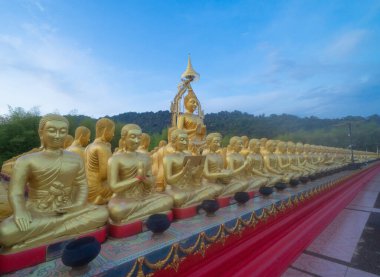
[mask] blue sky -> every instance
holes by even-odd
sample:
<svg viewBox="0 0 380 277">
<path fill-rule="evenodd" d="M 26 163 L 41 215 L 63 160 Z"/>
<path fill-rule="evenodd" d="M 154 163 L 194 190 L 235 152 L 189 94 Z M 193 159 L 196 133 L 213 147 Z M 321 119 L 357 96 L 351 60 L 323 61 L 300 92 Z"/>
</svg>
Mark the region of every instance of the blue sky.
<svg viewBox="0 0 380 277">
<path fill-rule="evenodd" d="M 42 113 L 57 111 L 63 114 L 73 112 L 98 117 L 132 111 L 149 111 L 168 110 L 175 95 L 180 76 L 186 67 L 188 53 L 191 53 L 194 68 L 200 73 L 201 78 L 193 87 L 206 113 L 238 110 L 254 114 L 278 114 L 287 113 L 302 116 L 315 116 L 326 118 L 347 116 L 379 114 L 380 104 L 380 1 L 375 0 L 307 1 L 271 1 L 267 0 L 247 1 L 174 1 L 38 0 L 0 0 L 0 114 L 8 113 L 8 105 L 28 109 L 38 105 Z"/>
</svg>

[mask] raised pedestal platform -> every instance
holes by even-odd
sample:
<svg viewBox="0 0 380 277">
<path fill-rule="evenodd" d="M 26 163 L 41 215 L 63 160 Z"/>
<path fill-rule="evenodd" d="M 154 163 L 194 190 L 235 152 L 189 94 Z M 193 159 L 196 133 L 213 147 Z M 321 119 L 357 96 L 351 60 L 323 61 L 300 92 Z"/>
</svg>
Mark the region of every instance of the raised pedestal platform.
<svg viewBox="0 0 380 277">
<path fill-rule="evenodd" d="M 132 236 L 141 233 L 144 229 L 144 224 L 145 224 L 143 220 L 137 220 L 132 222 L 124 224 L 115 224 L 111 222 L 109 225 L 109 236 L 113 237 L 114 238 L 123 238 Z M 173 212 L 169 211 L 167 214 L 169 220 L 172 221 L 173 219 Z"/>
<path fill-rule="evenodd" d="M 207 217 L 201 214 L 188 219 L 184 219 L 173 222 L 170 228 L 158 238 L 152 238 L 152 233 L 148 231 L 128 238 L 107 240 L 102 246 L 101 253 L 89 266 L 82 276 L 144 276 L 153 274 L 155 276 L 268 276 L 279 276 L 302 251 L 331 221 L 340 211 L 374 175 L 380 172 L 379 163 L 360 171 L 345 171 L 318 179 L 305 185 L 299 185 L 294 188 L 288 188 L 281 192 L 275 192 L 268 197 L 255 197 L 243 205 L 233 204 L 217 211 L 215 217 Z M 72 276 L 75 272 L 63 265 L 59 258 L 36 266 L 15 272 L 12 276 L 25 276 L 32 273 L 41 276 L 48 272 L 54 276 Z"/>
<path fill-rule="evenodd" d="M 0 252 L 0 274 L 14 271 L 23 268 L 28 267 L 50 261 L 56 259 L 60 257 L 65 246 L 67 244 L 73 240 L 82 237 L 91 236 L 96 238 L 100 243 L 104 242 L 107 236 L 107 227 L 105 226 L 97 230 L 82 235 L 78 237 L 61 240 L 56 240 L 55 242 L 48 245 L 44 245 L 37 247 L 18 251 L 14 251 L 9 253 L 5 252 Z"/>
</svg>

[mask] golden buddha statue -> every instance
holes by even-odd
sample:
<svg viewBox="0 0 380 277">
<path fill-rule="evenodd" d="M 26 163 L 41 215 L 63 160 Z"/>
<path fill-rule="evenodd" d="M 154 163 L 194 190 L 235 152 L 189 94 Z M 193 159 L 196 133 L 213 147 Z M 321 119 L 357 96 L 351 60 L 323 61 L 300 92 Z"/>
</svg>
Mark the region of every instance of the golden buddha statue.
<svg viewBox="0 0 380 277">
<path fill-rule="evenodd" d="M 113 155 L 119 153 L 123 152 L 124 150 L 124 141 L 121 137 L 118 142 L 118 147 L 115 148 L 113 154 Z"/>
<path fill-rule="evenodd" d="M 90 140 L 91 132 L 88 128 L 83 126 L 79 126 L 75 131 L 75 138 L 71 145 L 65 150 L 78 154 L 83 160 L 84 162 L 85 158 L 85 148 L 88 144 Z"/>
<path fill-rule="evenodd" d="M 188 135 L 190 141 L 195 141 L 193 142 L 201 143 L 205 139 L 206 131 L 206 127 L 203 122 L 203 119 L 193 113 L 199 105 L 199 102 L 191 87 L 188 87 L 188 94 L 184 98 L 184 105 L 186 112 L 182 114 L 178 117 L 177 126 L 178 129 L 182 129 L 186 131 Z"/>
<path fill-rule="evenodd" d="M 278 141 L 276 145 L 276 149 L 274 153 L 277 157 L 277 161 L 278 169 L 282 172 L 287 174 L 291 181 L 292 180 L 298 180 L 302 175 L 301 171 L 299 170 L 291 164 L 287 150 L 287 143 L 283 141 Z"/>
<path fill-rule="evenodd" d="M 276 142 L 273 140 L 267 140 L 265 146 L 265 148 L 263 152 L 265 153 L 263 156 L 265 168 L 268 173 L 269 174 L 273 175 L 276 177 L 281 177 L 281 180 L 286 183 L 290 183 L 291 177 L 289 174 L 282 172 L 278 165 L 278 160 L 276 154 L 274 154 L 274 152 L 276 148 Z"/>
<path fill-rule="evenodd" d="M 266 138 L 262 138 L 259 140 L 260 144 L 260 153 L 263 157 L 267 152 L 266 147 L 266 142 L 269 140 Z"/>
<path fill-rule="evenodd" d="M 246 160 L 240 152 L 243 147 L 243 143 L 241 137 L 235 136 L 230 138 L 229 148 L 231 152 L 227 154 L 226 160 L 227 162 L 227 168 L 233 172 L 232 177 L 233 175 L 232 182 L 238 182 L 246 184 L 246 191 L 253 191 L 257 188 L 256 185 L 257 185 L 251 176 L 250 172 L 250 160 Z"/>
<path fill-rule="evenodd" d="M 247 160 L 250 160 L 250 165 L 249 172 L 253 179 L 256 184 L 253 186 L 258 187 L 266 186 L 273 187 L 277 183 L 281 181 L 281 178 L 282 177 L 268 174 L 265 170 L 263 157 L 260 153 L 260 140 L 256 139 L 251 139 L 249 142 L 249 148 L 250 152 L 247 156 Z"/>
<path fill-rule="evenodd" d="M 289 161 L 289 162 L 291 165 L 291 169 L 292 169 L 297 172 L 299 172 L 302 177 L 309 177 L 310 174 L 310 170 L 306 169 L 307 168 L 301 166 L 298 162 L 299 160 L 298 155 L 296 152 L 296 145 L 294 142 L 290 141 L 288 142 L 287 143 L 287 150 Z"/>
<path fill-rule="evenodd" d="M 107 118 L 100 118 L 96 124 L 96 138 L 93 143 L 89 144 L 85 150 L 86 162 L 86 170 L 88 181 L 89 190 L 88 197 L 88 201 L 99 205 L 106 204 L 113 193 L 107 183 L 107 167 L 109 158 L 112 156 L 111 147 L 110 143 L 114 135 L 115 125 L 113 121 Z"/>
<path fill-rule="evenodd" d="M 137 152 L 149 154 L 148 147 L 149 149 L 151 139 L 150 138 L 149 134 L 145 133 L 142 133 L 141 136 L 141 142 L 139 148 L 138 146 Z"/>
<path fill-rule="evenodd" d="M 109 184 L 114 194 L 108 204 L 109 211 L 111 220 L 116 223 L 124 223 L 133 221 L 138 219 L 142 219 L 152 214 L 170 211 L 173 206 L 173 199 L 167 194 L 156 192 L 154 180 L 151 170 L 151 160 L 148 154 L 136 151 L 140 145 L 142 138 L 142 132 L 140 126 L 133 124 L 126 124 L 121 131 L 121 138 L 124 142 L 124 151 L 111 157 L 108 163 L 109 180 Z"/>
<path fill-rule="evenodd" d="M 5 184 L 0 178 L 0 222 L 12 214 L 12 210 L 10 204 L 8 200 L 8 191 Z"/>
<path fill-rule="evenodd" d="M 39 148 L 33 148 L 33 149 L 29 151 L 16 156 L 11 158 L 11 159 L 4 161 L 1 169 L 1 174 L 9 178 L 12 176 L 13 169 L 16 161 L 17 159 L 25 155 L 41 151 L 44 149 L 41 147 L 37 147 Z"/>
<path fill-rule="evenodd" d="M 66 149 L 73 143 L 74 139 L 71 135 L 68 134 L 65 139 L 63 148 Z"/>
<path fill-rule="evenodd" d="M 215 186 L 220 190 L 217 192 L 218 196 L 231 196 L 235 193 L 241 191 L 245 191 L 247 187 L 246 182 L 232 182 L 233 176 L 233 171 L 228 169 L 224 169 L 224 158 L 220 152 L 220 146 L 222 138 L 221 134 L 217 133 L 212 133 L 207 135 L 206 140 L 208 151 L 205 162 L 203 174 L 203 178 L 204 184 Z"/>
<path fill-rule="evenodd" d="M 248 157 L 246 156 L 250 153 L 249 144 L 249 140 L 248 136 L 242 136 L 241 139 L 242 139 L 243 147 L 241 151 L 240 152 L 244 157 Z"/>
<path fill-rule="evenodd" d="M 14 214 L 0 223 L 0 245 L 9 250 L 28 248 L 52 242 L 56 239 L 61 239 L 78 236 L 104 226 L 108 218 L 108 212 L 106 208 L 87 204 L 87 196 L 88 188 L 82 159 L 78 155 L 63 150 L 64 141 L 68 131 L 68 120 L 60 115 L 49 114 L 41 118 L 39 125 L 39 133 L 43 147 L 43 151 L 25 155 L 17 159 L 13 172 L 9 188 L 9 200 Z M 29 194 L 26 200 L 24 195 L 26 183 L 29 188 Z"/>
<path fill-rule="evenodd" d="M 195 145 L 199 149 L 205 144 L 206 128 L 203 121 L 204 116 L 201 107 L 200 103 L 193 90 L 190 83 L 195 80 L 199 79 L 199 74 L 193 69 L 189 55 L 187 67 L 185 71 L 181 76 L 181 82 L 178 88 L 178 91 L 171 106 L 172 122 L 172 128 L 176 128 L 180 129 L 185 130 L 188 135 L 191 145 Z M 183 96 L 183 100 L 185 112 L 183 113 L 181 112 L 180 103 Z M 187 94 L 184 98 L 183 95 L 187 90 Z M 195 152 L 202 152 L 199 150 Z"/>
<path fill-rule="evenodd" d="M 184 159 L 188 156 L 194 158 L 200 158 L 203 156 L 192 156 L 187 152 L 188 146 L 188 137 L 187 132 L 181 129 L 177 129 L 173 131 L 172 130 L 170 138 L 175 153 L 168 154 L 164 157 L 163 162 L 165 178 L 165 182 L 167 183 L 166 193 L 173 197 L 175 208 L 183 208 L 198 204 L 205 199 L 214 199 L 217 195 L 220 189 L 213 186 L 202 185 L 201 181 L 204 165 L 202 164 L 195 164 L 189 159 Z"/>
</svg>

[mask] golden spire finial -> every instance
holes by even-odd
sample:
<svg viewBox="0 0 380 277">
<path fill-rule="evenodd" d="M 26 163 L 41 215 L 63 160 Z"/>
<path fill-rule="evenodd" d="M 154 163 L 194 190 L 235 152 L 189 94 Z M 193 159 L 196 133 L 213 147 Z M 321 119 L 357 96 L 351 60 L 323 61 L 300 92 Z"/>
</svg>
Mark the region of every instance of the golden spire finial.
<svg viewBox="0 0 380 277">
<path fill-rule="evenodd" d="M 181 78 L 186 80 L 195 81 L 199 79 L 200 75 L 193 69 L 191 61 L 190 54 L 189 54 L 188 58 L 188 62 L 187 67 L 185 71 L 181 76 Z"/>
</svg>

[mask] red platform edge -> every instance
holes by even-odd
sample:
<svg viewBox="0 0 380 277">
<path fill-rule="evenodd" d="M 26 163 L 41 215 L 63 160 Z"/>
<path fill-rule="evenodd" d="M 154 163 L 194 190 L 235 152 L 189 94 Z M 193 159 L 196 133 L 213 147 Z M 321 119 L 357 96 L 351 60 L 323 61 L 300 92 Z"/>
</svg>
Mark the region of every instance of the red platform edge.
<svg viewBox="0 0 380 277">
<path fill-rule="evenodd" d="M 118 238 L 123 238 L 135 235 L 141 233 L 143 230 L 143 224 L 144 224 L 143 220 L 137 220 L 135 221 L 130 223 L 124 224 L 113 224 L 111 221 L 109 224 L 109 234 L 111 237 Z M 170 222 L 174 221 L 173 220 L 173 212 L 169 210 L 166 214 Z"/>
<path fill-rule="evenodd" d="M 253 198 L 255 195 L 255 191 L 249 191 L 248 194 L 250 198 Z"/>
<path fill-rule="evenodd" d="M 154 276 L 256 276 L 280 276 L 302 252 L 333 220 L 353 199 L 362 188 L 380 172 L 380 163 L 354 174 L 348 179 L 343 180 L 336 186 L 320 194 L 309 201 L 303 202 L 295 208 L 288 209 L 285 214 L 281 214 L 269 219 L 266 223 L 260 223 L 254 228 L 245 228 L 241 234 L 234 234 L 227 237 L 224 243 L 218 242 L 208 246 L 204 257 L 198 253 L 190 255 L 182 259 L 177 272 L 172 268 L 168 268 L 154 272 Z"/>
<path fill-rule="evenodd" d="M 47 249 L 49 245 L 45 245 L 25 250 L 18 252 L 6 254 L 0 254 L 0 274 L 10 273 L 24 268 L 36 265 L 42 263 L 46 261 L 46 255 Z M 105 241 L 107 234 L 107 227 L 105 226 L 100 229 L 77 237 L 79 238 L 82 237 L 90 236 L 94 237 L 101 243 Z M 65 240 L 54 242 L 56 243 L 65 241 Z"/>
<path fill-rule="evenodd" d="M 109 223 L 109 234 L 111 237 L 118 238 L 123 238 L 131 236 L 142 232 L 143 228 L 143 222 L 142 220 L 138 220 L 127 224 L 120 225 L 112 224 L 114 223 Z"/>
<path fill-rule="evenodd" d="M 181 208 L 174 208 L 172 209 L 173 215 L 175 219 L 184 219 L 192 217 L 196 215 L 197 215 L 197 206 L 189 206 L 191 207 Z"/>
<path fill-rule="evenodd" d="M 226 207 L 230 205 L 230 203 L 231 197 L 220 197 L 216 199 L 218 203 L 220 208 Z"/>
</svg>

